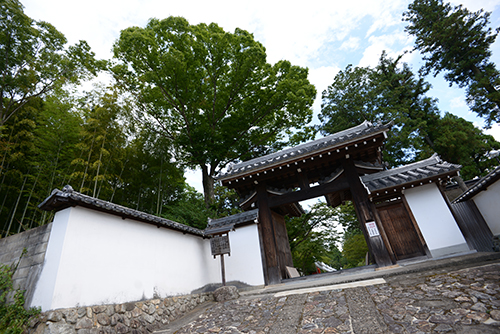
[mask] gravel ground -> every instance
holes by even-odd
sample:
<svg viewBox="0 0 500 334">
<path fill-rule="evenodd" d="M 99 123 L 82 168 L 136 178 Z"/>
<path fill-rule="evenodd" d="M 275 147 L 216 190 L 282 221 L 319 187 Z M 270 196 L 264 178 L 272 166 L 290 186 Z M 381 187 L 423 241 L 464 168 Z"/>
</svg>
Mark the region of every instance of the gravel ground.
<svg viewBox="0 0 500 334">
<path fill-rule="evenodd" d="M 185 318 L 171 324 L 156 334 L 183 333 L 250 333 L 254 334 L 267 333 L 391 333 L 500 333 L 500 262 L 482 266 L 448 271 L 442 270 L 431 270 L 386 278 L 386 283 L 370 286 L 289 295 L 285 297 L 276 297 L 272 294 L 264 295 L 251 295 L 227 302 L 207 304 Z"/>
</svg>

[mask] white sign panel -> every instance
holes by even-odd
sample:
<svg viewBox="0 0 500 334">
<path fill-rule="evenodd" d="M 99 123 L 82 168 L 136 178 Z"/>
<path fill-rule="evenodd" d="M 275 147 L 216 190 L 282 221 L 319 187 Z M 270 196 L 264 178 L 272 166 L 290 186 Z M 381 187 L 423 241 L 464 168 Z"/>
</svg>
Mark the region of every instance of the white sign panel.
<svg viewBox="0 0 500 334">
<path fill-rule="evenodd" d="M 370 237 L 372 237 L 379 236 L 380 234 L 376 224 L 373 220 L 372 222 L 367 222 L 366 224 L 366 228 Z"/>
</svg>

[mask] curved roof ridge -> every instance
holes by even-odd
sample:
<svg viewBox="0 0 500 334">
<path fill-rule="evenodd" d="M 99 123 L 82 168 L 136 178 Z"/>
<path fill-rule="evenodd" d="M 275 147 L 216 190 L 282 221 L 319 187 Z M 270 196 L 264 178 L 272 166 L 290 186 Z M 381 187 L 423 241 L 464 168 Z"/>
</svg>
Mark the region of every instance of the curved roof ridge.
<svg viewBox="0 0 500 334">
<path fill-rule="evenodd" d="M 385 170 L 378 173 L 369 174 L 362 177 L 369 180 L 371 176 L 381 175 L 382 172 L 384 176 L 389 176 L 394 174 L 398 174 L 409 170 L 413 170 L 419 168 L 444 162 L 436 152 L 432 156 L 426 159 L 419 161 Z"/>
<path fill-rule="evenodd" d="M 75 192 L 71 186 L 67 185 L 62 190 L 54 189 L 49 197 L 46 198 L 38 207 L 43 210 L 50 211 L 59 211 L 71 206 L 77 205 L 104 212 L 126 218 L 137 220 L 146 223 L 155 225 L 159 227 L 164 227 L 200 236 L 204 236 L 203 230 L 186 225 L 164 218 L 143 212 L 120 205 L 86 195 L 76 191 Z"/>
<path fill-rule="evenodd" d="M 229 165 L 227 172 L 218 174 L 215 178 L 220 179 L 249 172 L 267 166 L 290 160 L 297 159 L 305 155 L 330 147 L 339 146 L 352 140 L 356 140 L 374 132 L 387 130 L 392 126 L 393 122 L 385 124 L 373 124 L 365 120 L 363 123 L 348 129 L 305 143 L 266 155 L 238 163 L 234 165 Z"/>
<path fill-rule="evenodd" d="M 495 182 L 500 179 L 500 166 L 497 166 L 494 170 L 489 173 L 474 185 L 453 201 L 452 203 L 456 203 L 465 201 L 473 197 L 480 192 L 486 189 Z"/>
</svg>

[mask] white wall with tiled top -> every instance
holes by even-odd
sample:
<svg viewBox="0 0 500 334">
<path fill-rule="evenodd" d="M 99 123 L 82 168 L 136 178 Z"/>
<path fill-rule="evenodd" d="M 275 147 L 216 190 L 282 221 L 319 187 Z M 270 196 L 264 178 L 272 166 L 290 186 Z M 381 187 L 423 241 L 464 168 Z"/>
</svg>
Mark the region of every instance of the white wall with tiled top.
<svg viewBox="0 0 500 334">
<path fill-rule="evenodd" d="M 478 208 L 489 227 L 493 235 L 500 235 L 500 180 L 491 185 L 485 190 L 478 193 L 477 195 L 472 198 Z"/>
<path fill-rule="evenodd" d="M 406 199 L 429 249 L 433 257 L 437 257 L 461 253 L 469 251 L 469 248 L 444 198 L 434 182 L 423 186 L 406 189 L 404 193 Z"/>
<path fill-rule="evenodd" d="M 234 231 L 229 232 L 229 236 L 231 252 L 230 256 L 225 255 L 226 273 L 226 281 L 240 281 L 249 285 L 256 286 L 263 285 L 265 284 L 259 237 L 257 224 L 253 224 L 238 228 Z M 242 273 L 245 273 L 243 278 Z"/>
<path fill-rule="evenodd" d="M 221 283 L 220 259 L 214 259 L 211 253 L 209 239 L 165 228 L 152 225 L 81 207 L 71 207 L 56 213 L 54 220 L 43 269 L 34 294 L 31 306 L 41 306 L 43 310 L 80 306 L 121 303 L 146 299 L 187 294 L 208 284 Z M 251 285 L 263 284 L 263 279 L 255 278 L 255 271 L 260 271 L 262 277 L 262 266 L 243 268 L 237 263 L 254 263 L 256 257 L 260 260 L 260 249 L 256 244 L 255 232 L 250 227 L 231 232 L 236 238 L 232 243 L 233 251 L 226 265 L 227 280 L 239 280 Z M 237 239 L 247 239 L 248 246 L 240 247 Z"/>
</svg>

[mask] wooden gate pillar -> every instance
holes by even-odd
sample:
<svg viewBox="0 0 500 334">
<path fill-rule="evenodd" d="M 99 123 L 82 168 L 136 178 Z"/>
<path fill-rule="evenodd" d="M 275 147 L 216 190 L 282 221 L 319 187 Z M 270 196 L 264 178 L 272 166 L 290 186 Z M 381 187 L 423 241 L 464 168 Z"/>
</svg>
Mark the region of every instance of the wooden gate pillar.
<svg viewBox="0 0 500 334">
<path fill-rule="evenodd" d="M 345 159 L 342 160 L 342 165 L 349 184 L 353 202 L 360 225 L 366 241 L 371 253 L 373 254 L 375 261 L 379 267 L 392 265 L 394 263 L 380 233 L 384 233 L 380 218 L 373 203 L 369 199 L 367 190 L 362 183 L 356 170 L 353 162 L 347 155 Z M 370 225 L 376 224 L 369 232 L 367 227 L 367 223 Z"/>
<path fill-rule="evenodd" d="M 259 184 L 257 187 L 257 200 L 259 212 L 259 232 L 263 249 L 264 274 L 266 285 L 277 284 L 281 283 L 281 276 L 278 258 L 276 240 L 272 212 L 268 204 L 268 196 L 266 188 L 264 184 Z"/>
</svg>

